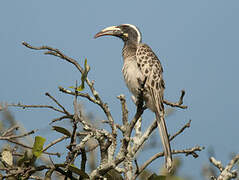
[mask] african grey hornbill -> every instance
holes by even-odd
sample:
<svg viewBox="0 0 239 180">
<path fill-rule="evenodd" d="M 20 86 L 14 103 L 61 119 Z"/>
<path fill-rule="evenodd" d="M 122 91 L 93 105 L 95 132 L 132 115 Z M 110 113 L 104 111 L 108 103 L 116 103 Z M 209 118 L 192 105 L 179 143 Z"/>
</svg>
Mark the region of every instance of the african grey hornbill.
<svg viewBox="0 0 239 180">
<path fill-rule="evenodd" d="M 124 42 L 123 52 L 122 53 L 124 61 L 122 70 L 125 82 L 132 94 L 137 98 L 140 92 L 141 85 L 145 80 L 143 98 L 145 102 L 146 107 L 153 111 L 155 113 L 163 146 L 164 150 L 165 158 L 165 165 L 168 170 L 171 170 L 172 166 L 172 159 L 170 143 L 164 118 L 164 107 L 163 102 L 164 90 L 165 88 L 162 73 L 163 73 L 163 69 L 159 60 L 155 54 L 149 46 L 145 44 L 141 43 L 141 34 L 137 27 L 133 25 L 129 24 L 121 24 L 123 25 L 107 27 L 95 35 L 95 38 L 102 36 L 109 35 L 115 36 L 121 38 Z"/>
</svg>

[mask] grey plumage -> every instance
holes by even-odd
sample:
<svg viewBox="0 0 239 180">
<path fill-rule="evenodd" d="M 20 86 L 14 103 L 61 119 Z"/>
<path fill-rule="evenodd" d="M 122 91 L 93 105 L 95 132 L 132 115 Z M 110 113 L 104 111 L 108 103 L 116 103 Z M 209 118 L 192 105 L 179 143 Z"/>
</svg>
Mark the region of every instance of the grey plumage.
<svg viewBox="0 0 239 180">
<path fill-rule="evenodd" d="M 159 60 L 152 50 L 148 45 L 141 43 L 141 34 L 139 30 L 133 25 L 127 24 L 122 25 L 109 27 L 96 34 L 95 38 L 96 37 L 107 35 L 111 35 L 116 36 L 120 38 L 124 41 L 124 46 L 122 54 L 124 60 L 123 69 L 122 69 L 125 82 L 127 86 L 133 95 L 137 98 L 139 93 L 140 85 L 139 80 L 144 81 L 146 77 L 144 95 L 143 97 L 147 108 L 148 108 L 155 113 L 159 129 L 160 135 L 164 149 L 165 157 L 165 162 L 166 168 L 170 171 L 172 167 L 172 160 L 171 149 L 167 130 L 164 118 L 164 112 L 163 97 L 165 88 L 162 73 L 163 73 L 163 69 Z"/>
</svg>

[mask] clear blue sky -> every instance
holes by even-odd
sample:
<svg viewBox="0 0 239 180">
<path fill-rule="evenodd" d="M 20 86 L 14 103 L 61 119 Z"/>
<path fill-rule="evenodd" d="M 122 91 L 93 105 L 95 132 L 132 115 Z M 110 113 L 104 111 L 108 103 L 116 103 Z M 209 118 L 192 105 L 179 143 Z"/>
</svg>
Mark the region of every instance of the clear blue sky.
<svg viewBox="0 0 239 180">
<path fill-rule="evenodd" d="M 88 58 L 88 63 L 92 66 L 88 77 L 95 80 L 96 88 L 110 107 L 116 120 L 120 121 L 119 102 L 115 97 L 122 93 L 126 95 L 128 100 L 130 102 L 130 94 L 124 84 L 121 72 L 122 64 L 121 51 L 123 44 L 120 40 L 111 37 L 105 38 L 93 39 L 94 34 L 105 27 L 125 23 L 136 24 L 142 32 L 144 42 L 151 46 L 154 51 L 160 58 L 164 68 L 164 77 L 166 85 L 165 98 L 173 101 L 177 100 L 181 89 L 186 89 L 185 104 L 190 107 L 186 110 L 178 110 L 166 120 L 171 134 L 177 130 L 190 119 L 192 119 L 192 127 L 179 137 L 172 144 L 173 149 L 188 148 L 197 145 L 205 146 L 206 150 L 200 153 L 199 159 L 185 158 L 184 166 L 181 170 L 181 175 L 190 175 L 199 179 L 202 165 L 208 161 L 207 149 L 213 146 L 217 158 L 224 163 L 228 162 L 231 152 L 238 152 L 239 148 L 238 139 L 238 131 L 239 123 L 238 118 L 239 96 L 238 74 L 239 60 L 239 26 L 238 22 L 239 12 L 239 1 L 212 0 L 190 1 L 186 0 L 174 1 L 161 0 L 157 1 L 93 1 L 50 1 L 0 1 L 0 46 L 1 52 L 0 69 L 1 85 L 0 102 L 19 102 L 27 104 L 43 104 L 52 103 L 43 94 L 48 91 L 63 102 L 68 108 L 72 108 L 72 98 L 57 91 L 59 85 L 66 87 L 73 85 L 75 81 L 80 79 L 80 75 L 73 66 L 52 56 L 45 56 L 40 52 L 29 50 L 21 45 L 22 40 L 34 45 L 48 45 L 58 48 L 68 55 L 79 60 L 83 64 L 84 58 Z M 13 110 L 15 118 L 24 124 L 28 130 L 39 128 L 41 133 L 56 114 L 41 110 Z M 94 106 L 84 101 L 86 108 L 96 113 L 101 119 L 105 118 L 103 113 Z M 151 121 L 153 113 L 147 112 L 143 119 Z M 129 108 L 133 116 L 134 106 L 129 102 Z M 162 159 L 153 164 L 162 163 Z"/>
</svg>

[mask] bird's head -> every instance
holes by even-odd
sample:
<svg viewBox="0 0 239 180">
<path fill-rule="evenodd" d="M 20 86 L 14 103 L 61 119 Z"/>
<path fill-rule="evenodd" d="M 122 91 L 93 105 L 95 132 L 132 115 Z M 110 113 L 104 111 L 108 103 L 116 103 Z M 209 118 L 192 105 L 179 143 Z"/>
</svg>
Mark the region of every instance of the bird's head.
<svg viewBox="0 0 239 180">
<path fill-rule="evenodd" d="M 111 26 L 106 28 L 102 30 L 93 37 L 97 38 L 101 36 L 109 35 L 114 36 L 121 38 L 124 42 L 139 43 L 141 42 L 141 34 L 139 30 L 136 26 L 129 24 L 124 24 L 116 26 Z"/>
</svg>

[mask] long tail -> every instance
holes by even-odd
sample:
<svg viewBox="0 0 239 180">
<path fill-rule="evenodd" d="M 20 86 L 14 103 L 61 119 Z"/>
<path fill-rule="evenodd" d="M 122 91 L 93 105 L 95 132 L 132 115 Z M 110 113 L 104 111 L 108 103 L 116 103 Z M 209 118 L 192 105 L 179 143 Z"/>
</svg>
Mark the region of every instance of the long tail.
<svg viewBox="0 0 239 180">
<path fill-rule="evenodd" d="M 163 96 L 163 87 L 161 87 L 161 91 L 156 91 L 155 89 L 151 88 L 150 87 L 150 92 L 152 99 L 151 99 L 154 105 L 155 105 L 155 109 L 153 109 L 156 115 L 157 122 L 160 135 L 164 151 L 165 159 L 165 165 L 168 171 L 170 172 L 172 169 L 172 159 L 171 148 L 168 134 L 164 117 L 165 113 L 164 114 Z"/>
<path fill-rule="evenodd" d="M 172 170 L 172 159 L 171 148 L 169 140 L 169 138 L 165 122 L 164 117 L 164 115 L 161 115 L 160 117 L 159 113 L 155 113 L 156 115 L 157 122 L 159 130 L 160 135 L 162 142 L 164 150 L 165 159 L 165 163 L 166 167 L 169 172 Z"/>
</svg>

